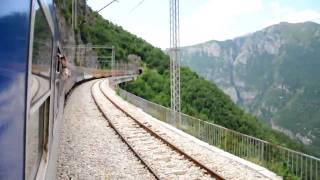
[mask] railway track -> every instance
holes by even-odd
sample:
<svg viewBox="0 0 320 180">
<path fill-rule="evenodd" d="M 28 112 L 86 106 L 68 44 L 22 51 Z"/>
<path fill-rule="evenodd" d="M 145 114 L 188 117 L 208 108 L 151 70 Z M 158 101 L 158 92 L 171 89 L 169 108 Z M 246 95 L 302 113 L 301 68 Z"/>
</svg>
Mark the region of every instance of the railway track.
<svg viewBox="0 0 320 180">
<path fill-rule="evenodd" d="M 148 124 L 143 124 L 126 112 L 120 107 L 105 93 L 101 87 L 103 84 L 104 80 L 97 80 L 91 88 L 91 93 L 95 103 L 102 114 L 108 120 L 110 125 L 136 156 L 157 179 L 224 179 L 204 165 L 193 158 L 183 151 L 161 137 L 162 136 L 148 127 Z"/>
</svg>

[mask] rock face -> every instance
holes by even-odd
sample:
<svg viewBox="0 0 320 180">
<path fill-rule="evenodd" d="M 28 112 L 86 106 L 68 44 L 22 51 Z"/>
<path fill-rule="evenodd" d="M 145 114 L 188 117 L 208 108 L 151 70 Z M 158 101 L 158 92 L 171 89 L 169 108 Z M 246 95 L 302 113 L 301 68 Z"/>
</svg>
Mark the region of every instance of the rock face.
<svg viewBox="0 0 320 180">
<path fill-rule="evenodd" d="M 60 48 L 62 48 L 62 53 L 67 56 L 70 61 L 69 62 L 78 66 L 82 66 L 90 68 L 96 68 L 98 64 L 98 55 L 97 50 L 90 47 L 91 44 L 88 44 L 82 41 L 80 33 L 72 28 L 71 19 L 71 14 L 70 5 L 71 1 L 67 2 L 69 0 L 58 0 L 57 4 L 58 8 L 56 8 L 57 12 L 57 21 L 59 25 L 60 44 Z M 90 18 L 89 14 L 93 12 L 86 4 L 86 0 L 78 0 L 77 17 L 78 29 L 80 25 L 80 19 L 85 19 L 86 22 L 91 22 L 95 20 Z M 70 48 L 77 45 L 83 48 Z M 66 15 L 69 10 L 70 15 Z"/>
<path fill-rule="evenodd" d="M 182 64 L 190 67 L 200 75 L 216 84 L 226 93 L 239 105 L 249 112 L 268 122 L 271 126 L 271 118 L 274 127 L 280 127 L 284 131 L 288 131 L 307 144 L 311 143 L 316 146 L 320 147 L 320 55 L 320 25 L 310 22 L 296 24 L 282 23 L 268 27 L 260 31 L 241 37 L 221 42 L 217 41 L 211 41 L 201 44 L 182 48 Z"/>
</svg>

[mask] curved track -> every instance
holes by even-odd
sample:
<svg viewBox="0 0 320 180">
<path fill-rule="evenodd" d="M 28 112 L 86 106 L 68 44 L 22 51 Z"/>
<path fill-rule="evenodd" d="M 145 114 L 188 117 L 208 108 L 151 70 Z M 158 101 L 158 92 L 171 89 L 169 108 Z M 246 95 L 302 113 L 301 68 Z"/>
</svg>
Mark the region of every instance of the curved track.
<svg viewBox="0 0 320 180">
<path fill-rule="evenodd" d="M 153 170 L 149 164 L 140 156 L 128 142 L 124 137 L 121 132 L 117 129 L 113 122 L 112 122 L 109 120 L 110 127 L 112 127 L 122 140 L 129 148 L 135 155 L 146 167 L 150 172 L 150 173 L 154 175 L 156 179 L 160 179 L 160 177 L 156 174 L 155 170 Z M 100 107 L 96 99 L 93 90 L 94 87 L 99 81 L 95 83 L 94 83 L 91 88 L 91 94 L 94 100 L 94 101 L 102 115 L 107 119 L 108 119 L 103 110 L 101 106 Z"/>
<path fill-rule="evenodd" d="M 161 135 L 148 128 L 148 124 L 143 124 L 126 112 L 119 106 L 105 93 L 101 87 L 103 84 L 104 80 L 98 80 L 91 88 L 91 93 L 94 101 L 103 115 L 109 122 L 111 126 L 134 153 L 148 169 L 157 179 L 211 179 L 223 179 L 223 178 L 198 161 L 193 158 L 183 151 L 161 137 Z M 111 116 L 109 112 L 116 115 Z"/>
</svg>

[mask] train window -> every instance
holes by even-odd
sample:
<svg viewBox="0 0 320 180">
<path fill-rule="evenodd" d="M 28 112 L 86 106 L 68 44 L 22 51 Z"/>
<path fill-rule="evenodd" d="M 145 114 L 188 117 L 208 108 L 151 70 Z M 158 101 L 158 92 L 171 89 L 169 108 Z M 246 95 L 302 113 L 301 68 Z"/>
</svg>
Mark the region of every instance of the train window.
<svg viewBox="0 0 320 180">
<path fill-rule="evenodd" d="M 50 103 L 50 99 L 47 99 L 40 107 L 39 109 L 29 116 L 27 123 L 26 149 L 26 175 L 27 179 L 35 179 L 35 177 L 37 173 L 38 168 L 40 164 L 43 153 L 47 152 L 48 133 L 49 111 Z"/>
<path fill-rule="evenodd" d="M 32 65 L 32 74 L 30 80 L 30 89 L 31 103 L 33 103 L 42 97 L 45 93 L 49 91 L 50 87 L 51 64 L 53 43 L 51 31 L 45 16 L 43 12 L 38 3 L 35 3 L 34 32 L 33 42 Z"/>
</svg>

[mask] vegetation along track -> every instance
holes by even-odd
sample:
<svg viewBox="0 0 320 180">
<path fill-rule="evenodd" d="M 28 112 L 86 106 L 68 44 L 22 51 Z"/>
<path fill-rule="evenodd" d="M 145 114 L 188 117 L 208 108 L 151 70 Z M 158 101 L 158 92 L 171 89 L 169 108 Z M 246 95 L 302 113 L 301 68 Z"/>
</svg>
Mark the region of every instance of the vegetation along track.
<svg viewBox="0 0 320 180">
<path fill-rule="evenodd" d="M 161 137 L 161 135 L 151 130 L 148 126 L 148 124 L 143 124 L 126 112 L 113 101 L 101 88 L 104 80 L 100 80 L 93 84 L 91 90 L 92 96 L 98 108 L 106 119 L 109 121 L 110 125 L 135 154 L 154 176 L 158 179 L 223 179 L 223 178 L 178 148 Z"/>
</svg>

